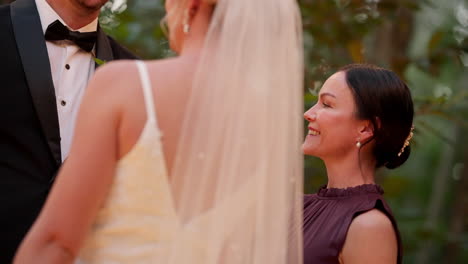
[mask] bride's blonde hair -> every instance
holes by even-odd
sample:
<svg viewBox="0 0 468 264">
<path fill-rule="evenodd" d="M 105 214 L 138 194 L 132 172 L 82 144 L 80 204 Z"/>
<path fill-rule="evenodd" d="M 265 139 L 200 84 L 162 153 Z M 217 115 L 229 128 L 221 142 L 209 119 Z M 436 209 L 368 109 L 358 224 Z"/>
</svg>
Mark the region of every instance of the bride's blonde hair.
<svg viewBox="0 0 468 264">
<path fill-rule="evenodd" d="M 269 264 L 302 263 L 302 155 L 300 151 L 302 136 L 302 99 L 303 79 L 301 25 L 297 3 L 293 0 L 202 0 L 216 4 L 191 92 L 171 178 L 175 205 L 179 219 L 180 231 L 172 246 L 172 252 L 165 263 L 198 263 L 197 259 L 207 264 L 216 263 Z M 189 0 L 181 0 L 169 15 L 180 15 Z"/>
</svg>

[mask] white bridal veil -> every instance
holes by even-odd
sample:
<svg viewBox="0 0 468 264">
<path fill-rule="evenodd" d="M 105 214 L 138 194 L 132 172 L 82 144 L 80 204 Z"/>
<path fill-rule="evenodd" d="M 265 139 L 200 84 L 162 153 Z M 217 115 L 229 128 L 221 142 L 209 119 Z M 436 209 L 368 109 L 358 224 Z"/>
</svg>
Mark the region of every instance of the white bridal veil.
<svg viewBox="0 0 468 264">
<path fill-rule="evenodd" d="M 302 156 L 300 147 L 302 138 L 302 85 L 303 78 L 301 28 L 299 11 L 295 0 L 217 0 L 204 49 L 183 122 L 183 130 L 171 176 L 174 199 L 180 220 L 180 228 L 168 254 L 166 263 L 174 264 L 189 263 L 257 264 L 302 263 Z"/>
</svg>

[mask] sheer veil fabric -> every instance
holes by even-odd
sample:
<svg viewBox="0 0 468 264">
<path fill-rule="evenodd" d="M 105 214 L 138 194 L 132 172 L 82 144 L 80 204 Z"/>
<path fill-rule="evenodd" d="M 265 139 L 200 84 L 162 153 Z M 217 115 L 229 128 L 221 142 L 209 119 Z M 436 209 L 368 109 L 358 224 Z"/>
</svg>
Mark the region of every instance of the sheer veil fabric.
<svg viewBox="0 0 468 264">
<path fill-rule="evenodd" d="M 174 204 L 177 212 L 180 227 L 171 243 L 164 263 L 224 263 L 261 264 L 302 263 L 302 156 L 301 151 L 302 131 L 302 93 L 303 77 L 301 23 L 297 3 L 293 0 L 218 0 L 216 5 L 191 93 L 179 143 L 176 158 L 170 178 Z"/>
</svg>

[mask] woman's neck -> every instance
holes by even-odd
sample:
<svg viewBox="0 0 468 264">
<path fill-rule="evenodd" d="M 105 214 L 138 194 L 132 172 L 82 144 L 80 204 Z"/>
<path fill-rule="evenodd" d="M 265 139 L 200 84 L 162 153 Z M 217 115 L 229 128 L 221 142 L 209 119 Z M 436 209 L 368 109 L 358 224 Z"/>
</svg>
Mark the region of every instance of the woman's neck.
<svg viewBox="0 0 468 264">
<path fill-rule="evenodd" d="M 186 35 L 186 39 L 184 41 L 182 49 L 180 53 L 181 56 L 193 56 L 200 55 L 203 49 L 205 42 L 206 35 L 207 35 L 210 24 L 211 12 L 213 11 L 209 7 L 205 5 L 201 5 L 199 12 L 194 18 L 192 22 L 190 32 Z"/>
<path fill-rule="evenodd" d="M 375 164 L 363 158 L 359 159 L 356 154 L 356 157 L 348 156 L 338 160 L 325 160 L 325 163 L 327 170 L 328 181 L 327 188 L 345 188 L 352 187 L 364 184 L 371 184 L 375 183 Z"/>
</svg>

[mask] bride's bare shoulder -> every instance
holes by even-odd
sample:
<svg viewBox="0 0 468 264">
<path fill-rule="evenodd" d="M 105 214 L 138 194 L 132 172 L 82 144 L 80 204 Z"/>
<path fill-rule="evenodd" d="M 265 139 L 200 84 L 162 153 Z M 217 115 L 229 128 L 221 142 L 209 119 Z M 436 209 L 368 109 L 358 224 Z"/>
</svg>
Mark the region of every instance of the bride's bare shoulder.
<svg viewBox="0 0 468 264">
<path fill-rule="evenodd" d="M 98 68 L 91 81 L 89 87 L 91 89 L 97 89 L 106 94 L 112 95 L 113 98 L 120 101 L 128 101 L 128 99 L 134 97 L 135 93 L 140 93 L 140 89 L 134 89 L 141 86 L 140 76 L 136 65 L 136 61 L 132 60 L 121 60 L 109 62 Z M 147 67 L 151 84 L 157 96 L 164 99 L 166 97 L 171 98 L 186 93 L 186 88 L 191 82 L 195 67 L 195 63 L 177 58 L 149 61 L 143 61 Z"/>
<path fill-rule="evenodd" d="M 175 57 L 176 58 L 171 58 L 159 60 L 148 61 L 147 63 L 150 73 L 151 73 L 157 76 L 159 75 L 169 79 L 174 78 L 177 80 L 184 76 L 188 77 L 195 69 L 196 61 L 190 59 L 185 58 Z"/>
<path fill-rule="evenodd" d="M 90 82 L 90 86 L 105 87 L 109 87 L 122 86 L 126 85 L 130 81 L 134 81 L 136 76 L 137 70 L 136 65 L 136 61 L 128 60 L 121 60 L 109 62 L 97 68 L 95 74 Z"/>
<path fill-rule="evenodd" d="M 138 79 L 137 69 L 135 60 L 119 60 L 107 63 L 104 65 L 99 67 L 96 72 L 94 78 L 103 81 L 107 83 L 111 82 L 117 84 L 127 84 Z M 144 61 L 151 76 L 164 76 L 165 79 L 173 77 L 178 79 L 182 75 L 186 75 L 187 72 L 193 72 L 193 64 L 188 61 L 177 58 L 167 58 L 169 59 L 153 60 Z"/>
</svg>

